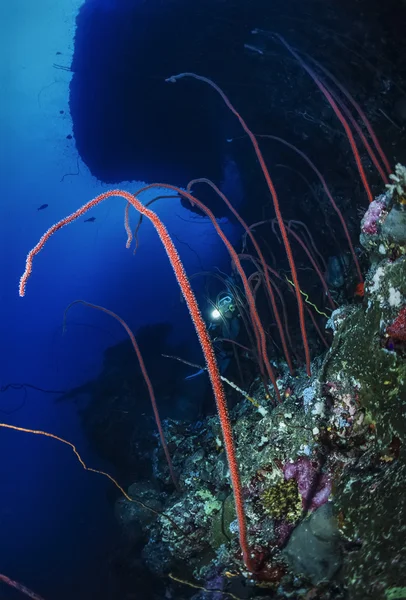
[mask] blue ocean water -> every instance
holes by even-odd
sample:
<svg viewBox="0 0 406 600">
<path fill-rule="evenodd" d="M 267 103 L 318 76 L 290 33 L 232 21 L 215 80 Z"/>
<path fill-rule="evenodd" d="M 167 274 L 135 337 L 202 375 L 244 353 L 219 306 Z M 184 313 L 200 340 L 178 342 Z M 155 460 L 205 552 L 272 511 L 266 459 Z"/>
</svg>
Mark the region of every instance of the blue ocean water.
<svg viewBox="0 0 406 600">
<path fill-rule="evenodd" d="M 180 302 L 180 292 L 157 234 L 148 223 L 143 223 L 137 256 L 125 248 L 124 200 L 112 198 L 57 234 L 37 257 L 25 298 L 18 297 L 18 284 L 28 253 L 48 227 L 109 187 L 90 175 L 70 137 L 73 125 L 69 114 L 69 75 L 52 68 L 59 47 L 68 65 L 76 14 L 70 3 L 52 11 L 46 2 L 35 6 L 23 1 L 1 8 L 8 57 L 3 67 L 2 131 L 1 272 L 1 323 L 0 400 L 1 420 L 13 425 L 50 432 L 74 443 L 89 466 L 108 471 L 113 469 L 93 452 L 82 432 L 75 404 L 54 402 L 61 394 L 45 393 L 34 388 L 66 391 L 98 376 L 105 348 L 127 338 L 121 327 L 105 315 L 78 307 L 69 314 L 67 333 L 61 331 L 64 310 L 72 300 L 83 299 L 115 310 L 135 331 L 142 326 L 164 321 L 172 326 L 172 340 L 197 346 L 185 305 Z M 37 435 L 2 429 L 0 433 L 1 473 L 1 525 L 0 571 L 51 598 L 102 598 L 108 591 L 108 555 L 115 534 L 110 482 L 85 472 L 68 446 Z M 183 208 L 178 200 L 162 201 L 157 211 L 174 237 L 188 272 L 226 267 L 226 254 L 208 222 Z M 224 162 L 226 188 L 239 203 L 242 189 L 235 165 Z M 58 29 L 67 30 L 65 47 L 53 33 Z M 134 191 L 142 182 L 125 183 L 125 189 Z M 235 228 L 222 219 L 231 236 Z M 94 216 L 94 223 L 84 220 Z"/>
<path fill-rule="evenodd" d="M 191 82 L 166 85 L 164 79 L 179 71 L 195 70 L 220 82 L 248 114 L 254 131 L 284 134 L 290 130 L 297 143 L 309 140 L 309 122 L 316 125 L 315 141 L 309 151 L 335 182 L 339 180 L 343 208 L 350 223 L 362 201 L 348 202 L 352 186 L 345 161 L 335 163 L 336 149 L 345 143 L 324 106 L 318 105 L 309 116 L 297 107 L 296 96 L 306 99 L 308 82 L 297 85 L 286 75 L 286 64 L 277 63 L 276 88 L 268 67 L 252 60 L 250 32 L 261 21 L 275 21 L 299 43 L 301 28 L 288 20 L 281 5 L 270 11 L 264 2 L 255 2 L 252 13 L 245 2 L 194 3 L 97 0 L 49 1 L 16 0 L 0 6 L 2 63 L 1 67 L 0 328 L 0 422 L 17 427 L 47 432 L 73 443 L 88 466 L 116 475 L 116 466 L 101 456 L 84 433 L 80 412 L 87 400 L 58 402 L 62 394 L 98 378 L 107 349 L 128 338 L 119 324 L 104 314 L 77 305 L 70 311 L 65 333 L 62 328 L 64 311 L 71 302 L 80 299 L 106 307 L 124 319 L 134 332 L 146 326 L 168 324 L 170 345 L 186 348 L 189 361 L 202 362 L 195 332 L 161 242 L 150 222 L 141 223 L 137 253 L 125 248 L 124 199 L 110 198 L 55 234 L 35 258 L 24 299 L 17 294 L 27 255 L 48 228 L 99 194 L 116 187 L 132 192 L 147 183 L 160 182 L 184 187 L 192 177 L 211 177 L 250 223 L 260 220 L 271 200 L 255 173 L 257 163 L 235 139 L 242 134 L 239 126 L 212 91 Z M 0 428 L 0 571 L 50 599 L 115 598 L 110 569 L 111 551 L 118 538 L 114 509 L 115 492 L 107 479 L 84 470 L 69 446 L 41 434 Z M 207 219 L 176 198 L 166 198 L 153 207 L 171 234 L 189 276 L 202 271 L 231 273 L 229 255 Z M 309 210 L 298 191 L 303 181 L 285 177 L 286 155 L 273 148 L 268 156 L 276 164 L 287 218 L 314 219 L 316 241 L 326 258 L 337 253 L 333 237 L 327 231 L 324 205 Z M 232 244 L 241 249 L 241 226 L 205 188 L 201 197 L 211 207 Z M 212 307 L 205 291 L 205 279 L 198 277 L 193 284 L 205 319 Z M 181 415 L 180 394 L 161 400 L 163 415 Z M 361 93 L 366 101 L 375 93 L 366 73 Z M 317 18 L 317 1 L 308 5 L 314 17 L 300 16 L 308 24 Z M 317 48 L 317 35 L 308 28 L 308 49 Z M 337 7 L 338 32 L 349 17 Z M 324 155 L 319 149 L 323 135 L 333 142 Z M 1 589 L 2 598 L 13 598 L 13 590 Z M 157 195 L 151 190 L 141 198 L 146 202 Z M 138 221 L 135 212 L 129 212 L 133 229 Z M 280 249 L 272 246 L 278 265 Z M 344 236 L 336 230 L 339 247 Z"/>
</svg>

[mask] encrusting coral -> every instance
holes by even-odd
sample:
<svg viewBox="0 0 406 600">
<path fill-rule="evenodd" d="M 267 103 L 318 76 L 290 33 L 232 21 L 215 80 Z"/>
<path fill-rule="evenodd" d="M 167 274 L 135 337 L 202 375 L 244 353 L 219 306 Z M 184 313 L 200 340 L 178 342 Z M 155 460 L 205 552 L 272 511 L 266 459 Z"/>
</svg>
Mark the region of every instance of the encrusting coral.
<svg viewBox="0 0 406 600">
<path fill-rule="evenodd" d="M 303 371 L 293 380 L 287 370 L 279 369 L 278 382 L 283 402 L 275 408 L 259 412 L 245 399 L 230 414 L 236 439 L 251 550 L 259 567 L 249 597 L 256 596 L 255 585 L 274 585 L 273 598 L 288 598 L 300 584 L 310 594 L 309 581 L 316 587 L 319 598 L 330 599 L 331 588 L 320 583 L 327 578 L 343 598 L 347 592 L 353 600 L 387 600 L 395 589 L 405 586 L 406 564 L 402 553 L 406 519 L 406 502 L 400 490 L 405 482 L 406 400 L 406 367 L 404 361 L 404 319 L 406 307 L 406 260 L 402 246 L 387 238 L 382 231 L 381 212 L 377 212 L 376 230 L 368 233 L 363 226 L 362 237 L 371 258 L 371 267 L 366 277 L 365 296 L 361 303 L 343 306 L 334 311 L 329 323 L 334 335 L 332 346 L 323 359 L 314 359 L 312 366 L 313 377 L 310 382 Z M 245 572 L 236 540 L 238 529 L 230 497 L 227 468 L 219 443 L 219 427 L 216 417 L 207 417 L 198 429 L 183 438 L 181 423 L 177 434 L 172 424 L 173 443 L 182 444 L 184 455 L 176 465 L 183 493 L 181 498 L 168 498 L 164 510 L 172 520 L 157 519 L 144 527 L 150 540 L 144 549 L 144 557 L 150 569 L 159 572 L 163 561 L 167 570 L 176 569 L 176 565 L 187 556 L 189 579 L 205 581 L 223 575 L 222 589 L 233 592 Z M 251 394 L 260 406 L 267 406 L 260 384 Z M 376 251 L 376 244 L 383 244 L 391 256 Z M 379 201 L 389 207 L 388 191 Z M 185 534 L 172 527 L 173 520 Z M 305 559 L 312 548 L 312 561 Z"/>
<path fill-rule="evenodd" d="M 267 489 L 262 494 L 261 499 L 264 509 L 273 519 L 280 520 L 285 520 L 288 522 L 294 522 L 302 515 L 302 504 L 300 495 L 298 489 L 298 485 L 295 479 L 291 479 L 286 481 L 282 481 Z"/>
</svg>

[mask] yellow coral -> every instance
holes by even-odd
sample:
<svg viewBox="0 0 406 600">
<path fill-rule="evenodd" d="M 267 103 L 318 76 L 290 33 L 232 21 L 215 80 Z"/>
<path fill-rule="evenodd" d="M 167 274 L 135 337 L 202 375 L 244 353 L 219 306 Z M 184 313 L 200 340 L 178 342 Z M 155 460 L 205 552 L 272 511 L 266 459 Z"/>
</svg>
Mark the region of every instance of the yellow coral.
<svg viewBox="0 0 406 600">
<path fill-rule="evenodd" d="M 268 514 L 275 519 L 282 519 L 289 522 L 294 522 L 301 516 L 302 510 L 302 504 L 300 495 L 298 489 L 296 480 L 290 479 L 291 480 L 281 482 L 264 491 L 261 498 L 262 505 Z"/>
</svg>

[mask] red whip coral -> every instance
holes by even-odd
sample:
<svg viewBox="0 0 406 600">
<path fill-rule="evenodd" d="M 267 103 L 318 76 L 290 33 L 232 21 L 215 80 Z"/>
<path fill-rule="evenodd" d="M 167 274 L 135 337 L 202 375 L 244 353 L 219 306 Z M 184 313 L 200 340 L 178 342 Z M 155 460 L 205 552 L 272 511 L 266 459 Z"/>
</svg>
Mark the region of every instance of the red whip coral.
<svg viewBox="0 0 406 600">
<path fill-rule="evenodd" d="M 395 341 L 402 342 L 406 342 L 406 304 L 400 311 L 397 317 L 391 325 L 387 328 L 387 332 L 391 338 Z"/>
<path fill-rule="evenodd" d="M 30 589 L 14 580 L 13 580 L 6 576 L 2 574 L 0 574 L 0 581 L 1 581 L 16 589 L 34 600 L 43 600 L 43 598 L 37 594 L 30 590 Z"/>
<path fill-rule="evenodd" d="M 54 233 L 71 223 L 83 215 L 89 210 L 110 197 L 117 196 L 122 197 L 144 216 L 149 219 L 157 232 L 166 252 L 188 308 L 203 351 L 215 399 L 220 422 L 222 430 L 232 485 L 239 528 L 239 539 L 245 565 L 249 571 L 253 572 L 257 569 L 248 545 L 247 529 L 239 468 L 235 448 L 231 424 L 227 406 L 227 402 L 210 337 L 182 263 L 170 236 L 166 228 L 158 216 L 140 202 L 136 196 L 123 190 L 114 189 L 103 193 L 85 204 L 73 213 L 56 223 L 45 232 L 37 244 L 28 253 L 24 272 L 20 280 L 19 293 L 21 297 L 25 296 L 27 282 L 32 273 L 34 259 Z M 147 187 L 163 187 L 162 184 L 153 184 Z"/>
<path fill-rule="evenodd" d="M 299 55 L 281 35 L 275 33 L 275 35 L 287 49 L 296 59 L 302 67 L 310 76 L 328 101 L 342 125 L 344 129 L 351 147 L 361 179 L 368 197 L 370 203 L 373 201 L 373 196 L 367 180 L 364 168 L 362 164 L 361 158 L 357 148 L 356 143 L 348 123 L 339 108 L 333 96 L 328 89 L 317 76 L 314 70 L 305 63 Z"/>
<path fill-rule="evenodd" d="M 103 307 L 92 303 L 81 300 L 76 300 L 69 304 L 64 313 L 64 329 L 65 329 L 67 313 L 72 306 L 76 304 L 81 304 L 101 311 L 117 320 L 125 330 L 129 337 L 137 357 L 142 374 L 147 387 L 161 443 L 166 459 L 172 481 L 176 489 L 180 491 L 173 467 L 171 458 L 165 437 L 160 417 L 152 383 L 148 374 L 140 349 L 133 333 L 125 321 L 114 312 Z"/>
<path fill-rule="evenodd" d="M 307 338 L 304 309 L 304 303 L 301 295 L 297 272 L 291 249 L 287 231 L 282 216 L 278 196 L 264 159 L 263 155 L 259 147 L 256 137 L 248 127 L 245 121 L 234 107 L 224 92 L 211 80 L 205 77 L 192 73 L 186 72 L 167 78 L 167 82 L 174 83 L 183 78 L 192 78 L 206 83 L 212 87 L 220 96 L 231 112 L 236 116 L 242 127 L 248 136 L 252 144 L 273 201 L 274 208 L 280 231 L 290 268 L 298 307 L 300 327 L 301 331 L 306 362 L 306 370 L 309 377 L 311 375 L 310 352 Z"/>
</svg>

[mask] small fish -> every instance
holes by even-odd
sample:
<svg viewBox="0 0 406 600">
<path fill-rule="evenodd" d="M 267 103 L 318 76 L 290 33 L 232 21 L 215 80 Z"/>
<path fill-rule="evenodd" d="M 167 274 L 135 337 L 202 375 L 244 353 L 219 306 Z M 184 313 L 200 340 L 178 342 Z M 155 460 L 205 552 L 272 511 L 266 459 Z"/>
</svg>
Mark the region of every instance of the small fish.
<svg viewBox="0 0 406 600">
<path fill-rule="evenodd" d="M 365 289 L 364 283 L 362 282 L 360 283 L 358 283 L 355 289 L 355 296 L 362 298 L 364 297 Z"/>
<path fill-rule="evenodd" d="M 194 378 L 199 376 L 204 373 L 204 369 L 200 369 L 200 370 L 191 375 L 190 375 L 185 378 L 185 382 L 187 380 L 190 380 Z"/>
<path fill-rule="evenodd" d="M 83 222 L 94 222 L 96 219 L 96 217 L 91 217 L 87 219 Z"/>
<path fill-rule="evenodd" d="M 48 206 L 48 204 L 43 204 L 37 209 L 38 211 L 41 210 L 46 209 Z"/>
</svg>

